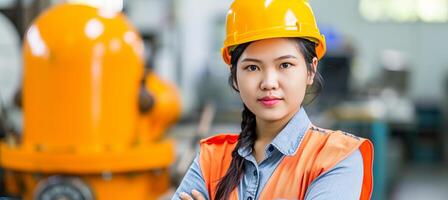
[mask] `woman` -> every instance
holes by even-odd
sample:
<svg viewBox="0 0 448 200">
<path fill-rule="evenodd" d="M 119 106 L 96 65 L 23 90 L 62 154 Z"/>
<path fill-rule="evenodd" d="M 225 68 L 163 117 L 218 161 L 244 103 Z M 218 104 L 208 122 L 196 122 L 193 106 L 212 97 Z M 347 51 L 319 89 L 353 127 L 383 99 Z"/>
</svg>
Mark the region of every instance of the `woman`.
<svg viewBox="0 0 448 200">
<path fill-rule="evenodd" d="M 343 132 L 320 129 L 311 124 L 303 107 L 303 99 L 313 88 L 319 91 L 322 86 L 320 76 L 317 71 L 318 60 L 325 54 L 325 40 L 318 30 L 311 8 L 305 0 L 235 0 L 229 10 L 227 17 L 227 37 L 222 50 L 224 60 L 230 67 L 229 83 L 240 95 L 244 105 L 240 134 L 221 134 L 202 140 L 200 151 L 172 199 L 248 199 L 304 199 L 308 200 L 339 199 L 343 200 L 360 199 L 365 200 L 370 198 L 372 190 L 372 168 L 373 146 L 369 141 Z"/>
</svg>

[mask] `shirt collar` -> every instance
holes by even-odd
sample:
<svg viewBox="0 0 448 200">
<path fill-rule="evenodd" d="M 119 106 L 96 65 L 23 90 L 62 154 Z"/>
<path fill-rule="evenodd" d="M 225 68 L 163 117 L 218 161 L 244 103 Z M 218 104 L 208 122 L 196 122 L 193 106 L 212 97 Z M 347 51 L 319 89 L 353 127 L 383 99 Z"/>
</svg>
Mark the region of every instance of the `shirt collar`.
<svg viewBox="0 0 448 200">
<path fill-rule="evenodd" d="M 271 145 L 277 149 L 281 153 L 289 156 L 294 155 L 297 151 L 300 144 L 310 124 L 310 120 L 309 120 L 308 116 L 303 107 L 301 107 L 298 112 L 294 115 L 286 125 L 266 148 L 266 153 L 271 153 L 267 151 Z M 245 146 L 237 150 L 241 157 L 246 157 L 252 153 L 252 148 Z"/>
</svg>

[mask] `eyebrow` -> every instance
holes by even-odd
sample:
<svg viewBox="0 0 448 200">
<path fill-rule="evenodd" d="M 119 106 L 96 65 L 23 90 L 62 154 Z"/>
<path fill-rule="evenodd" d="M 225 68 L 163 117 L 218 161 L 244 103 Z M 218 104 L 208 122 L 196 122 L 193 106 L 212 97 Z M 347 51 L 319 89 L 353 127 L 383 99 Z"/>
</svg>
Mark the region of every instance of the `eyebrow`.
<svg viewBox="0 0 448 200">
<path fill-rule="evenodd" d="M 298 58 L 292 55 L 283 55 L 285 56 L 281 56 L 273 60 L 277 61 L 280 60 L 294 58 L 292 59 L 296 59 Z M 241 60 L 241 62 L 251 62 L 262 63 L 262 61 L 254 58 L 243 58 L 245 59 Z"/>
<path fill-rule="evenodd" d="M 254 62 L 261 63 L 261 61 L 257 59 L 251 58 L 244 58 L 244 59 L 240 61 L 242 62 Z"/>
<path fill-rule="evenodd" d="M 275 59 L 277 61 L 278 60 L 287 59 L 294 58 L 292 59 L 296 59 L 298 58 L 292 55 L 284 55 L 286 56 L 282 56 Z"/>
</svg>

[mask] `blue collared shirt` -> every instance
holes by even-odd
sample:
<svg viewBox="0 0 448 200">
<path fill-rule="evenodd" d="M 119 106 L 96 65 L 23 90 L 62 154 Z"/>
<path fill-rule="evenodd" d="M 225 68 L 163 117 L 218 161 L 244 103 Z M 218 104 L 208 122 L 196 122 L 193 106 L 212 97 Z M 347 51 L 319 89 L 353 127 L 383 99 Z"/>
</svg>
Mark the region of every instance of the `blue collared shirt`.
<svg viewBox="0 0 448 200">
<path fill-rule="evenodd" d="M 310 124 L 310 120 L 302 107 L 292 118 L 281 131 L 265 149 L 265 157 L 258 165 L 250 147 L 238 149 L 238 153 L 245 158 L 245 171 L 238 187 L 238 193 L 239 199 L 248 200 L 253 200 L 258 198 L 264 187 L 278 165 L 285 156 L 291 156 L 295 154 Z M 363 178 L 363 162 L 361 152 L 357 150 L 330 170 L 316 178 L 308 188 L 305 196 L 305 200 L 358 200 L 360 195 Z M 191 195 L 191 190 L 195 189 L 202 193 L 209 200 L 209 194 L 206 187 L 199 163 L 199 154 L 198 154 L 184 177 L 172 199 L 177 200 L 181 192 L 185 192 Z"/>
</svg>

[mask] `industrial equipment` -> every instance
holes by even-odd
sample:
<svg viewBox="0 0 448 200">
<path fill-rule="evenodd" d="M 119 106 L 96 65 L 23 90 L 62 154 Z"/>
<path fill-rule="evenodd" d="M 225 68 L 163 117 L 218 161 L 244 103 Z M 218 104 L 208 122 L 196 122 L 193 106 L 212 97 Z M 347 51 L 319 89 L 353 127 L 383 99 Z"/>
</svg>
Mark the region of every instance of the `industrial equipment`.
<svg viewBox="0 0 448 200">
<path fill-rule="evenodd" d="M 39 16 L 28 29 L 24 37 L 23 102 L 24 124 L 22 137 L 18 140 L 7 140 L 0 142 L 0 166 L 5 169 L 6 190 L 10 196 L 19 196 L 25 199 L 51 200 L 56 199 L 84 200 L 143 199 L 155 199 L 166 191 L 170 187 L 168 169 L 174 161 L 174 145 L 172 141 L 163 137 L 166 128 L 176 120 L 180 113 L 180 100 L 176 88 L 150 72 L 144 73 L 143 43 L 137 31 L 122 13 L 105 11 L 95 7 L 77 3 L 63 3 L 50 8 Z"/>
</svg>

